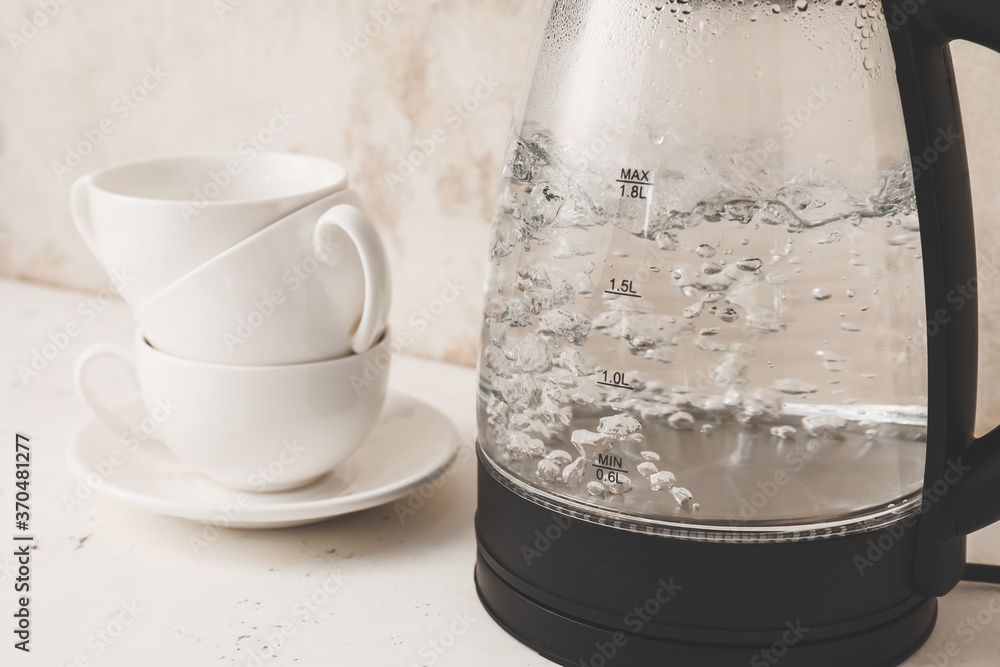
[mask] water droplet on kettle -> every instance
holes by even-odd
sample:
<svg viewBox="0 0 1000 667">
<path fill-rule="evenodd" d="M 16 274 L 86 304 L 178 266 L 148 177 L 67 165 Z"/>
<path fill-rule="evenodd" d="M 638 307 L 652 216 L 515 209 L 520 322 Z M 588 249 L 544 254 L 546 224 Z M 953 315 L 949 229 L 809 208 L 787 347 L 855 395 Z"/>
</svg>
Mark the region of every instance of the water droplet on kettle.
<svg viewBox="0 0 1000 667">
<path fill-rule="evenodd" d="M 829 290 L 822 288 L 816 288 L 813 292 L 813 296 L 815 300 L 820 301 L 824 301 L 829 300 L 832 296 Z"/>
</svg>

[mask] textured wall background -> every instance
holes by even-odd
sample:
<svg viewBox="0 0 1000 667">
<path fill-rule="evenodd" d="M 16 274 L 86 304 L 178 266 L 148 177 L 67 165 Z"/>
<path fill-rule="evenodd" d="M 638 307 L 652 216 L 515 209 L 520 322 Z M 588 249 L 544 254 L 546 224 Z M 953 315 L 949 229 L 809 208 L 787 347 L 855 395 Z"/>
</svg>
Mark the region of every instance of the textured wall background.
<svg viewBox="0 0 1000 667">
<path fill-rule="evenodd" d="M 521 71 L 542 0 L 398 0 L 401 9 L 370 43 L 351 44 L 373 10 L 386 9 L 389 0 L 302 0 L 292 3 L 261 0 L 45 0 L 6 0 L 0 4 L 0 250 L 0 274 L 84 290 L 102 289 L 107 280 L 73 229 L 67 206 L 68 188 L 77 176 L 135 157 L 233 149 L 265 127 L 277 107 L 295 115 L 295 121 L 268 148 L 319 154 L 345 163 L 388 243 L 395 269 L 394 326 L 414 334 L 414 353 L 461 363 L 475 362 L 490 215 Z M 981 259 L 1000 262 L 1000 56 L 967 43 L 954 48 L 964 106 L 977 211 Z M 983 364 L 991 369 L 1000 366 L 1000 284 L 983 286 Z M 390 185 L 386 176 L 398 170 L 399 159 L 440 127 L 446 139 L 416 172 Z M 57 175 L 52 162 L 66 163 L 68 149 L 82 141 L 107 116 L 115 126 L 70 174 Z M 159 67 L 167 76 L 123 117 L 111 105 L 142 82 L 147 67 Z M 1000 392 L 985 378 L 981 399 L 983 423 L 1000 421 Z M 461 298 L 435 319 L 418 314 L 453 284 Z M 24 31 L 24 21 L 46 5 L 59 8 L 42 29 Z M 475 111 L 458 113 L 454 108 L 478 93 L 482 99 L 468 101 Z"/>
</svg>

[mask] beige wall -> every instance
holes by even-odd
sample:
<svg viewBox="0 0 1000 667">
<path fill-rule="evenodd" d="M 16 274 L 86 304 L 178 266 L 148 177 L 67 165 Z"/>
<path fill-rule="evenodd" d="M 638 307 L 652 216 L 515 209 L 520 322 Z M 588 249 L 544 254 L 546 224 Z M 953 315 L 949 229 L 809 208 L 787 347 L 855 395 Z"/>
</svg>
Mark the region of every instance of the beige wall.
<svg viewBox="0 0 1000 667">
<path fill-rule="evenodd" d="M 39 7 L 34 1 L 8 0 L 0 6 L 0 274 L 88 290 L 102 288 L 106 278 L 73 230 L 66 203 L 73 178 L 113 163 L 142 156 L 232 149 L 267 125 L 273 108 L 285 108 L 297 117 L 291 127 L 277 136 L 270 148 L 320 154 L 345 163 L 389 244 L 395 270 L 394 327 L 411 331 L 418 355 L 474 364 L 489 220 L 523 61 L 542 0 L 398 0 L 402 9 L 369 45 L 348 57 L 343 51 L 371 10 L 386 7 L 389 0 L 302 0 L 292 3 L 258 0 L 50 0 L 62 8 L 36 35 L 15 49 L 8 35 Z M 1000 261 L 1000 56 L 966 43 L 954 47 L 965 113 L 982 257 Z M 386 181 L 402 154 L 440 127 L 447 138 L 422 167 L 393 190 Z M 984 364 L 1000 367 L 1000 284 L 983 286 Z M 73 173 L 60 179 L 51 167 L 106 117 L 114 119 L 114 128 Z M 125 119 L 112 111 L 112 102 L 140 83 L 148 66 L 159 67 L 167 76 Z M 463 294 L 427 330 L 410 319 L 442 293 L 452 281 Z M 1000 392 L 985 386 L 983 420 L 1000 422 Z M 468 118 L 448 114 L 450 108 L 478 92 L 486 98 Z"/>
<path fill-rule="evenodd" d="M 953 51 L 963 109 L 975 209 L 977 241 L 980 267 L 987 261 L 1000 269 L 1000 55 L 968 43 L 954 44 Z M 980 431 L 989 430 L 1000 422 L 1000 384 L 997 380 L 997 371 L 1000 367 L 1000 281 L 981 285 L 980 319 L 981 323 L 979 421 Z"/>
</svg>

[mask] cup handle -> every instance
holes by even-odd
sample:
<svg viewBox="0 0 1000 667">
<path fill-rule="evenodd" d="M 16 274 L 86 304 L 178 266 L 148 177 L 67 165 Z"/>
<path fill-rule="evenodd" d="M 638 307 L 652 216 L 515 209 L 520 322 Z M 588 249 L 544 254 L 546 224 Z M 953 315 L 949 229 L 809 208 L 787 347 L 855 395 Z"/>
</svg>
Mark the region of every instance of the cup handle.
<svg viewBox="0 0 1000 667">
<path fill-rule="evenodd" d="M 131 427 L 122 419 L 112 413 L 100 399 L 88 383 L 87 376 L 90 368 L 93 363 L 104 358 L 110 358 L 121 362 L 135 374 L 135 366 L 131 355 L 122 348 L 107 344 L 98 344 L 85 351 L 77 361 L 74 372 L 75 384 L 78 394 L 93 414 L 106 425 L 118 434 L 127 433 Z"/>
<path fill-rule="evenodd" d="M 100 254 L 97 247 L 89 207 L 89 187 L 93 181 L 92 176 L 84 176 L 76 181 L 71 188 L 70 197 L 70 206 L 76 229 L 91 252 L 100 260 Z"/>
<path fill-rule="evenodd" d="M 365 281 L 365 294 L 363 314 L 352 339 L 352 347 L 355 353 L 362 353 L 370 349 L 378 340 L 384 331 L 391 299 L 391 280 L 385 248 L 377 231 L 363 211 L 349 204 L 342 204 L 332 208 L 321 217 L 315 229 L 314 246 L 317 258 L 325 262 L 334 261 L 327 249 L 328 245 L 324 241 L 328 236 L 330 229 L 335 227 L 346 233 L 356 247 L 361 258 Z"/>
</svg>

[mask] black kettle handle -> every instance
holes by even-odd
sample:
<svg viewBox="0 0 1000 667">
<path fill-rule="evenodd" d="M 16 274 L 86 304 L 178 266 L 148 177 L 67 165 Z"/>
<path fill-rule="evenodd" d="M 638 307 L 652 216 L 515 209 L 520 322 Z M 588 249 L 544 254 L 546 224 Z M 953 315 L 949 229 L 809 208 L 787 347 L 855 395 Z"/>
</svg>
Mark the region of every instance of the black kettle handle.
<svg viewBox="0 0 1000 667">
<path fill-rule="evenodd" d="M 995 0 L 913 0 L 901 4 L 910 7 L 927 4 L 931 23 L 939 32 L 945 43 L 958 39 L 970 41 L 1000 52 L 1000 3 Z"/>
<path fill-rule="evenodd" d="M 883 7 L 897 66 L 897 75 L 913 163 L 917 201 L 920 216 L 927 304 L 928 384 L 928 416 L 927 453 L 922 513 L 918 525 L 915 590 L 923 595 L 944 595 L 959 582 L 966 566 L 966 535 L 1000 519 L 1000 429 L 978 440 L 974 438 L 978 360 L 978 284 L 971 195 L 965 141 L 949 43 L 962 38 L 1000 51 L 1000 0 L 884 0 Z"/>
</svg>

